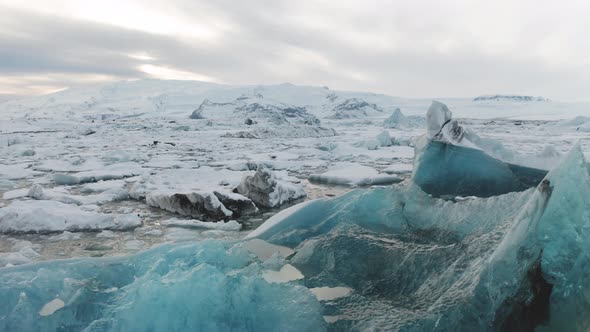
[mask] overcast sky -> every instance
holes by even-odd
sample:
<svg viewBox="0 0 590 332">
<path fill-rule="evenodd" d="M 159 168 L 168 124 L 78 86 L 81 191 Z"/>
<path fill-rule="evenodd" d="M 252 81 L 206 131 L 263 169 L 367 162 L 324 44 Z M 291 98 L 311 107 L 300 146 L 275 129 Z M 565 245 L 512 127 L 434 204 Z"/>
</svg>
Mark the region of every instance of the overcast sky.
<svg viewBox="0 0 590 332">
<path fill-rule="evenodd" d="M 483 94 L 508 93 L 540 95 L 559 100 L 590 100 L 590 0 L 502 0 L 352 1 L 344 0 L 332 1 L 270 0 L 266 1 L 132 0 L 0 0 L 0 94 L 39 94 L 77 85 L 103 81 L 141 78 L 192 79 L 231 84 L 272 84 L 286 82 L 297 84 L 328 86 L 332 89 L 370 91 L 409 97 L 468 97 Z"/>
</svg>

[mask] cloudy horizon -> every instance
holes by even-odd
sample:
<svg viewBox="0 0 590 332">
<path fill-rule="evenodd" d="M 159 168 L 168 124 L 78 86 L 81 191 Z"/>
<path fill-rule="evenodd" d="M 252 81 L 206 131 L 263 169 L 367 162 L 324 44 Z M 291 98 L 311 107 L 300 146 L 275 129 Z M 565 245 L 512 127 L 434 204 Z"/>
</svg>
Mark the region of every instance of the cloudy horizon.
<svg viewBox="0 0 590 332">
<path fill-rule="evenodd" d="M 180 0 L 162 1 L 28 1 L 0 0 L 0 44 L 0 94 L 32 95 L 92 83 L 146 78 L 199 80 L 228 84 L 276 84 L 286 82 L 302 85 L 328 86 L 333 89 L 376 92 L 405 97 L 469 97 L 477 95 L 501 93 L 538 95 L 558 100 L 589 100 L 585 89 L 590 85 L 590 42 L 585 34 L 590 28 L 590 3 L 582 1 L 498 1 L 492 2 L 459 0 L 447 2 L 429 1 L 407 2 L 373 1 L 360 3 L 353 1 L 258 1 L 245 3 L 222 0 L 213 2 Z"/>
</svg>

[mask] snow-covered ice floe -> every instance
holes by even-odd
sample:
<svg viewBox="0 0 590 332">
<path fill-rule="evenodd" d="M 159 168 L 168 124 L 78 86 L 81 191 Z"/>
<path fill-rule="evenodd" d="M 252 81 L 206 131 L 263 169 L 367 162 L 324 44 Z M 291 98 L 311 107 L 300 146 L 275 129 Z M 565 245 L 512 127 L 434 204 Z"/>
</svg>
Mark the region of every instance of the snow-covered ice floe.
<svg viewBox="0 0 590 332">
<path fill-rule="evenodd" d="M 76 206 L 55 201 L 42 200 L 36 201 L 16 201 L 5 207 L 0 209 L 0 233 L 56 232 L 69 231 L 93 231 L 105 229 L 122 230 L 131 229 L 140 226 L 142 223 L 140 218 L 135 214 L 106 214 L 86 211 Z"/>
<path fill-rule="evenodd" d="M 150 175 L 145 175 L 133 185 L 130 191 L 130 196 L 135 199 L 144 199 L 148 205 L 186 216 L 204 220 L 220 220 L 258 213 L 258 209 L 251 200 L 244 196 L 232 192 L 239 182 L 244 172 L 239 172 L 227 170 L 217 170 L 210 167 L 201 167 L 197 169 L 174 169 L 166 170 Z"/>
<path fill-rule="evenodd" d="M 261 166 L 256 172 L 233 171 L 225 169 L 218 170 L 208 166 L 204 166 L 197 169 L 179 169 L 165 170 L 152 175 L 147 175 L 133 185 L 130 191 L 130 196 L 136 199 L 144 199 L 148 205 L 186 216 L 207 220 L 227 220 L 252 215 L 258 213 L 258 207 L 265 208 L 276 207 L 306 195 L 302 185 L 288 176 L 286 171 L 271 171 Z"/>
<path fill-rule="evenodd" d="M 358 186 L 384 185 L 401 182 L 403 179 L 395 175 L 382 174 L 373 168 L 353 163 L 337 163 L 330 168 L 325 172 L 321 174 L 313 174 L 309 176 L 309 181 L 317 183 L 322 183 L 335 185 Z"/>
<path fill-rule="evenodd" d="M 198 228 L 219 230 L 232 231 L 237 231 L 241 229 L 241 224 L 234 220 L 231 220 L 227 222 L 220 221 L 218 222 L 204 222 L 199 220 L 191 219 L 178 219 L 174 218 L 161 221 L 160 222 L 161 225 L 170 227 L 191 228 Z"/>
<path fill-rule="evenodd" d="M 68 204 L 83 205 L 101 205 L 109 202 L 113 202 L 125 200 L 129 198 L 129 193 L 124 189 L 120 188 L 112 188 L 93 195 L 74 195 L 50 189 L 44 189 L 40 184 L 34 184 L 28 191 L 27 196 L 39 200 L 52 200 Z"/>
<path fill-rule="evenodd" d="M 259 206 L 268 208 L 277 207 L 286 203 L 305 197 L 306 193 L 302 185 L 299 180 L 288 176 L 287 171 L 272 171 L 262 166 L 260 166 L 256 172 L 252 175 L 247 174 L 243 176 L 240 184 L 237 188 L 237 192 L 251 199 Z"/>
<path fill-rule="evenodd" d="M 73 185 L 94 182 L 127 178 L 142 174 L 143 171 L 140 165 L 134 162 L 126 162 L 124 163 L 118 163 L 106 166 L 102 169 L 86 171 L 74 173 L 56 173 L 54 176 L 55 183 L 59 185 Z"/>
<path fill-rule="evenodd" d="M 584 272 L 590 263 L 590 214 L 590 176 L 581 150 L 577 145 L 558 167 L 552 170 L 536 188 L 486 198 L 477 198 L 456 202 L 434 198 L 411 184 L 352 191 L 340 197 L 308 201 L 280 212 L 246 237 L 245 241 L 210 241 L 165 245 L 134 255 L 115 258 L 54 261 L 0 269 L 0 330 L 74 329 L 101 330 L 235 330 L 262 331 L 339 330 L 450 331 L 461 330 L 494 331 L 546 329 L 553 331 L 584 331 L 590 324 L 590 301 L 586 295 L 590 288 L 590 275 Z"/>
</svg>

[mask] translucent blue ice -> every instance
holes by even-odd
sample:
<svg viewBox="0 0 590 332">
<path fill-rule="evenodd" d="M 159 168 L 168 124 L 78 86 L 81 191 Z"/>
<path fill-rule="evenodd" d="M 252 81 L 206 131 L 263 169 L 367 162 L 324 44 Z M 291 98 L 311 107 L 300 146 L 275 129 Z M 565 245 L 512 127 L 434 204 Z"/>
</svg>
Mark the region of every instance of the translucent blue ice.
<svg viewBox="0 0 590 332">
<path fill-rule="evenodd" d="M 271 220 L 252 235 L 270 242 L 294 246 L 297 254 L 289 260 L 306 275 L 305 284 L 311 288 L 322 285 L 345 286 L 355 290 L 351 296 L 325 305 L 325 312 L 341 318 L 331 326 L 337 330 L 357 330 L 376 329 L 410 331 L 482 331 L 491 330 L 587 331 L 590 327 L 590 186 L 590 179 L 581 150 L 576 146 L 559 167 L 548 174 L 538 187 L 521 192 L 454 203 L 430 197 L 416 187 L 380 188 L 364 191 L 356 191 L 335 199 L 313 201 Z"/>
<path fill-rule="evenodd" d="M 547 173 L 546 171 L 509 164 L 494 158 L 480 150 L 458 146 L 436 141 L 430 141 L 423 150 L 419 152 L 416 158 L 413 181 L 419 185 L 424 191 L 437 197 L 446 195 L 459 196 L 469 196 L 488 197 L 515 191 L 522 191 L 528 188 L 538 185 Z"/>
<path fill-rule="evenodd" d="M 205 242 L 200 244 L 166 245 L 131 257 L 102 259 L 83 259 L 49 262 L 0 270 L 0 331 L 279 331 L 324 330 L 324 324 L 319 303 L 307 288 L 293 283 L 280 284 L 266 282 L 261 276 L 262 267 L 247 251 L 223 242 Z M 63 301 L 63 307 L 48 315 L 44 310 L 45 305 L 57 299 Z"/>
</svg>

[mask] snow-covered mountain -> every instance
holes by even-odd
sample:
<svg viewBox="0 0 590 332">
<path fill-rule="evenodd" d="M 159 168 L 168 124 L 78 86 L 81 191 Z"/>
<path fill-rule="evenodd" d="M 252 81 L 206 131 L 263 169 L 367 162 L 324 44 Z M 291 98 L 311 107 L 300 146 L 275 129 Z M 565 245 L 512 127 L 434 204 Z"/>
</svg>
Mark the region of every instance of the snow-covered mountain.
<svg viewBox="0 0 590 332">
<path fill-rule="evenodd" d="M 458 117 L 473 118 L 552 119 L 563 119 L 581 115 L 590 117 L 590 103 L 546 102 L 536 102 L 548 100 L 540 97 L 509 95 L 484 96 L 475 98 L 438 98 L 412 99 L 365 92 L 356 92 L 332 90 L 326 87 L 300 86 L 291 84 L 238 86 L 196 81 L 181 81 L 145 79 L 73 88 L 47 95 L 0 101 L 0 116 L 11 118 L 35 118 L 92 119 L 97 120 L 131 116 L 170 116 L 187 117 L 202 106 L 211 111 L 215 108 L 221 112 L 221 106 L 225 107 L 229 115 L 234 116 L 236 110 L 253 111 L 243 104 L 251 105 L 258 104 L 263 106 L 260 110 L 276 107 L 281 108 L 305 108 L 306 112 L 320 119 L 346 120 L 379 117 L 386 118 L 398 107 L 406 115 L 423 115 L 433 99 L 443 102 L 451 107 Z"/>
<path fill-rule="evenodd" d="M 513 95 L 503 95 L 498 94 L 494 95 L 489 95 L 479 96 L 473 99 L 473 101 L 503 101 L 524 102 L 549 102 L 550 100 L 540 96 Z"/>
</svg>

